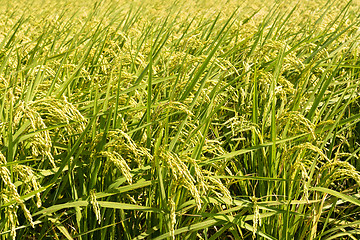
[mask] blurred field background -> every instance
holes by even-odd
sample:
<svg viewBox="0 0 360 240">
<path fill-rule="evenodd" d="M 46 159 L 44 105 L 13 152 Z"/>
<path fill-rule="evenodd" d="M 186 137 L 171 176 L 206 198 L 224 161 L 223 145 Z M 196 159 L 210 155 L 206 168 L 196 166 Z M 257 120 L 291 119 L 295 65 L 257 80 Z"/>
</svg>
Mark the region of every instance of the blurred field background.
<svg viewBox="0 0 360 240">
<path fill-rule="evenodd" d="M 0 1 L 0 239 L 258 239 L 360 239 L 360 233 L 360 44 L 360 1 L 213 1 L 148 1 L 39 0 L 27 1 Z"/>
</svg>

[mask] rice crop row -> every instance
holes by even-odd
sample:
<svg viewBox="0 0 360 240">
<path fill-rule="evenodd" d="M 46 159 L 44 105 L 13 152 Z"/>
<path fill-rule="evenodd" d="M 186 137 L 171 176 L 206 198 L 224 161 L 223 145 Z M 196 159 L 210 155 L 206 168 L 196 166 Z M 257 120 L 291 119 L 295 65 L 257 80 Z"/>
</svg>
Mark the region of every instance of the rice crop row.
<svg viewBox="0 0 360 240">
<path fill-rule="evenodd" d="M 0 1 L 0 239 L 223 239 L 360 239 L 360 27 L 360 1 L 255 1 L 166 1 L 162 0 L 144 1 L 42 0 Z"/>
</svg>

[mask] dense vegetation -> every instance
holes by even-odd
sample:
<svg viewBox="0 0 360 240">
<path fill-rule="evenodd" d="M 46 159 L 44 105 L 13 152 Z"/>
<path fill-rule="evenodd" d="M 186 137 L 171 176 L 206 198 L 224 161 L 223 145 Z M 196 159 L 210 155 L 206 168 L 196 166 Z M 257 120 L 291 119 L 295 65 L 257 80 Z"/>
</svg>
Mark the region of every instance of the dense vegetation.
<svg viewBox="0 0 360 240">
<path fill-rule="evenodd" d="M 183 1 L 168 2 L 164 0 L 130 1 L 50 0 L 16 1 L 0 1 L 0 239 L 299 239 L 360 239 L 360 71 L 360 3 L 356 1 L 288 1 L 284 3 L 272 1 Z"/>
</svg>

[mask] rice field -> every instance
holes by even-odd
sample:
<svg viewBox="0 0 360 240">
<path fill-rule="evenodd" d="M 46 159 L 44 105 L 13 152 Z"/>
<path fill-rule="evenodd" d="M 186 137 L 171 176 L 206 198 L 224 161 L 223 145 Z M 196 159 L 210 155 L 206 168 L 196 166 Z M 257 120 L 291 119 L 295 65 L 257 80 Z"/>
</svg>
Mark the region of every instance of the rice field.
<svg viewBox="0 0 360 240">
<path fill-rule="evenodd" d="M 203 240 L 228 239 L 310 239 L 360 239 L 360 1 L 322 0 L 283 1 L 189 0 L 185 1 L 63 0 L 0 0 L 0 239 L 97 239 L 101 240 L 126 239 L 199 239 Z"/>
</svg>

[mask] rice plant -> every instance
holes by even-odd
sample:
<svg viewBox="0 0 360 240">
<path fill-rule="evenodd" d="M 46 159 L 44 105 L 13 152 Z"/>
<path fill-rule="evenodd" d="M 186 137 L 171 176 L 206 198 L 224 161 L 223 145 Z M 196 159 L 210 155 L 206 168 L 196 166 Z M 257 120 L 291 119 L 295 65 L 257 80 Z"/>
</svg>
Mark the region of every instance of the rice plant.
<svg viewBox="0 0 360 240">
<path fill-rule="evenodd" d="M 42 0 L 10 1 L 0 0 L 0 239 L 207 239 L 360 239 L 360 14 L 360 2 L 335 0 L 301 1 L 191 1 L 152 1 L 68 0 L 56 1 Z"/>
</svg>

